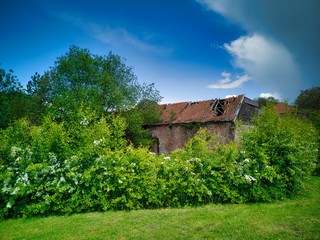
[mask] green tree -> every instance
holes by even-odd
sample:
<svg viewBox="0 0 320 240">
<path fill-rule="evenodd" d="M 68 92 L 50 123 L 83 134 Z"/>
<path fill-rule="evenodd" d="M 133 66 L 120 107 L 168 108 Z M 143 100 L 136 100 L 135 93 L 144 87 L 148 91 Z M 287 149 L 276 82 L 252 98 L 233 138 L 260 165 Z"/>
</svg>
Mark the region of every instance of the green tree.
<svg viewBox="0 0 320 240">
<path fill-rule="evenodd" d="M 115 112 L 126 117 L 129 126 L 133 126 L 129 132 L 134 134 L 142 131 L 142 126 L 144 123 L 143 114 L 137 106 L 139 102 L 146 99 L 151 102 L 159 102 L 161 99 L 159 92 L 155 89 L 153 84 L 140 84 L 137 80 L 132 68 L 126 65 L 124 60 L 111 52 L 107 55 L 103 56 L 93 54 L 87 49 L 82 49 L 76 46 L 71 46 L 65 55 L 58 58 L 54 65 L 50 70 L 45 72 L 43 76 L 35 75 L 32 80 L 28 83 L 28 92 L 37 100 L 38 106 L 45 107 L 48 114 L 55 120 L 69 122 L 74 118 L 75 114 L 80 107 L 89 108 L 102 116 L 105 112 Z M 134 138 L 129 136 L 130 140 L 135 141 Z"/>
<path fill-rule="evenodd" d="M 316 86 L 309 89 L 303 90 L 302 90 L 297 98 L 296 97 L 295 104 L 298 108 L 299 109 L 311 110 L 316 111 L 320 111 L 320 86 Z"/>
<path fill-rule="evenodd" d="M 253 100 L 259 103 L 260 108 L 264 107 L 268 105 L 275 105 L 280 102 L 279 101 L 279 100 L 273 97 L 264 98 L 260 97 Z"/>
<path fill-rule="evenodd" d="M 127 119 L 128 126 L 126 132 L 127 139 L 131 141 L 136 147 L 143 146 L 151 146 L 152 142 L 149 131 L 147 127 L 151 125 L 156 122 L 160 121 L 160 112 L 159 105 L 154 101 L 148 99 L 144 99 L 138 103 L 132 110 L 124 111 L 122 115 Z"/>
<path fill-rule="evenodd" d="M 47 77 L 41 77 L 41 75 L 36 72 L 34 76 L 32 76 L 30 81 L 28 82 L 27 86 L 27 90 L 26 90 L 31 100 L 30 107 L 30 111 L 28 116 L 31 122 L 35 124 L 40 124 L 44 115 L 45 115 L 47 107 L 49 106 L 49 101 L 48 94 L 50 90 L 50 85 Z"/>
<path fill-rule="evenodd" d="M 10 69 L 8 73 L 4 69 L 0 68 L 0 128 L 4 129 L 13 121 L 28 115 L 29 108 L 30 104 L 30 100 L 28 96 L 23 89 L 22 85 L 21 85 L 16 76 L 13 75 L 13 70 Z"/>
</svg>

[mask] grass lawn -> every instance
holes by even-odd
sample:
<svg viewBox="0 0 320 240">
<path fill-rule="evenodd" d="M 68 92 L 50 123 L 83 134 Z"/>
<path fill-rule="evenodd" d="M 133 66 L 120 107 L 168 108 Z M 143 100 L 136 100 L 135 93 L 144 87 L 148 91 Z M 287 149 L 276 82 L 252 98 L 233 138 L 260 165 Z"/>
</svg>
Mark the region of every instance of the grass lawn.
<svg viewBox="0 0 320 240">
<path fill-rule="evenodd" d="M 0 221 L 0 240 L 11 239 L 17 240 L 24 239 L 73 239 L 77 240 L 84 239 L 320 239 L 320 177 L 313 177 L 308 183 L 305 191 L 297 198 L 290 200 L 279 201 L 272 203 L 246 204 L 208 205 L 196 208 L 189 207 L 177 209 L 143 210 L 126 212 L 124 211 L 114 212 L 79 214 L 70 216 L 55 216 L 43 218 L 31 218 Z"/>
</svg>

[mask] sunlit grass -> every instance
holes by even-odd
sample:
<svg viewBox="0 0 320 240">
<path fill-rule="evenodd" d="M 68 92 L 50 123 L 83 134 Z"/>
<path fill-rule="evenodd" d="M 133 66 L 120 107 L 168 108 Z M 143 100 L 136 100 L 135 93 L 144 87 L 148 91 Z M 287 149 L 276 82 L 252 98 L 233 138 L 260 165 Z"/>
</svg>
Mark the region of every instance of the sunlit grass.
<svg viewBox="0 0 320 240">
<path fill-rule="evenodd" d="M 125 212 L 126 211 L 113 212 L 80 214 L 69 216 L 55 216 L 44 218 L 14 219 L 0 222 L 0 239 L 78 239 L 202 239 L 320 239 L 320 177 L 313 177 L 308 184 L 305 192 L 299 198 L 270 203 L 244 204 L 209 205 L 195 208 L 144 210 Z"/>
</svg>

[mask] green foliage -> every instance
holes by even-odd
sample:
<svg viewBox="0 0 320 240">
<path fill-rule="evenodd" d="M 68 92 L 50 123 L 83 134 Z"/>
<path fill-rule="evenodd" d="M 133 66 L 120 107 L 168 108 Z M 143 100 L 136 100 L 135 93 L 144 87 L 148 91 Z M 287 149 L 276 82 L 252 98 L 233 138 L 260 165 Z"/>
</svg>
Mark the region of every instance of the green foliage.
<svg viewBox="0 0 320 240">
<path fill-rule="evenodd" d="M 139 102 L 135 108 L 122 112 L 121 115 L 124 116 L 127 122 L 126 136 L 130 142 L 134 144 L 134 146 L 139 147 L 150 147 L 152 143 L 152 138 L 151 140 L 149 129 L 146 127 L 156 122 L 160 121 L 160 113 L 158 104 L 155 102 L 147 99 L 143 99 L 143 100 Z"/>
<path fill-rule="evenodd" d="M 16 76 L 13 75 L 13 71 L 11 69 L 7 74 L 5 70 L 0 68 L 0 129 L 5 128 L 13 121 L 28 115 L 31 102 L 29 97 L 23 90 L 22 86 L 19 82 Z"/>
<path fill-rule="evenodd" d="M 40 126 L 31 126 L 27 120 L 21 119 L 7 129 L 0 132 L 0 143 L 1 169 L 0 173 L 1 191 L 1 207 L 0 216 L 24 216 L 54 213 L 67 213 L 91 210 L 94 203 L 92 196 L 94 186 L 88 185 L 91 181 L 90 174 L 91 170 L 102 166 L 99 160 L 108 156 L 119 155 L 124 151 L 126 144 L 124 137 L 124 132 L 126 124 L 123 118 L 115 116 L 110 116 L 99 118 L 91 111 L 87 109 L 80 109 L 74 121 L 67 126 L 62 123 L 58 123 L 47 117 Z M 102 177 L 98 175 L 94 177 Z"/>
<path fill-rule="evenodd" d="M 279 104 L 279 100 L 273 97 L 263 98 L 264 97 L 260 97 L 253 100 L 255 101 L 259 104 L 260 108 L 262 108 L 268 106 L 275 106 L 278 102 Z"/>
<path fill-rule="evenodd" d="M 158 92 L 154 89 L 154 85 L 139 84 L 131 68 L 125 65 L 124 60 L 110 52 L 107 56 L 92 55 L 88 49 L 82 49 L 75 46 L 71 46 L 66 54 L 58 58 L 54 66 L 41 77 L 35 76 L 29 84 L 29 88 L 31 93 L 44 99 L 50 106 L 49 110 L 54 113 L 54 116 L 60 116 L 64 121 L 68 116 L 68 114 L 79 108 L 81 104 L 96 110 L 98 114 L 107 111 L 118 111 L 129 109 L 135 106 L 141 100 L 145 98 L 158 102 L 161 99 Z"/>
<path fill-rule="evenodd" d="M 125 132 L 127 123 L 123 117 L 114 114 L 102 117 L 90 108 L 82 106 L 69 122 L 57 122 L 47 116 L 40 126 L 31 126 L 27 120 L 21 119 L 0 133 L 0 151 L 1 157 L 0 180 L 0 218 L 55 214 L 67 214 L 94 211 L 101 211 L 121 209 L 131 209 L 194 206 L 210 203 L 236 203 L 266 201 L 290 197 L 297 193 L 312 170 L 317 155 L 316 144 L 316 132 L 312 126 L 293 116 L 280 117 L 274 110 L 266 108 L 254 121 L 255 125 L 242 135 L 240 142 L 225 144 L 217 142 L 217 137 L 210 135 L 207 129 L 202 129 L 187 143 L 185 148 L 174 152 L 167 156 L 152 154 L 145 148 L 128 147 Z"/>
<path fill-rule="evenodd" d="M 155 88 L 153 84 L 140 84 L 135 76 L 131 67 L 126 66 L 125 61 L 117 55 L 110 53 L 106 56 L 93 55 L 88 49 L 82 49 L 76 46 L 71 46 L 66 54 L 58 58 L 53 67 L 42 76 L 36 74 L 28 84 L 27 90 L 33 101 L 32 109 L 30 117 L 34 122 L 39 123 L 39 117 L 45 112 L 54 120 L 67 123 L 72 122 L 79 108 L 83 107 L 93 109 L 97 115 L 101 116 L 111 112 L 120 114 L 126 118 L 128 123 L 126 132 L 127 138 L 133 142 L 136 146 L 143 145 L 145 146 L 150 144 L 149 136 L 143 128 L 143 125 L 152 123 L 159 118 L 159 114 L 155 109 L 154 104 L 161 100 L 159 93 Z"/>
<path fill-rule="evenodd" d="M 0 222 L 0 239 L 22 239 L 26 240 L 43 239 L 139 239 L 143 240 L 184 239 L 239 239 L 254 240 L 258 239 L 273 240 L 277 239 L 296 240 L 302 240 L 319 239 L 320 235 L 319 223 L 320 219 L 320 211 L 319 207 L 320 197 L 320 177 L 312 177 L 303 192 L 303 196 L 288 200 L 254 204 L 212 204 L 200 207 L 186 207 L 181 209 L 171 208 L 153 210 L 133 211 L 109 211 L 101 213 L 74 214 L 70 216 L 53 216 L 46 218 L 12 219 Z"/>
<path fill-rule="evenodd" d="M 300 109 L 319 111 L 320 111 L 320 86 L 316 86 L 309 89 L 303 90 L 301 91 L 299 95 L 296 99 L 295 101 L 295 105 Z"/>
<path fill-rule="evenodd" d="M 309 88 L 311 89 L 302 90 L 299 95 L 296 99 L 295 104 L 298 110 L 299 115 L 300 115 L 305 118 L 306 118 L 314 125 L 318 132 L 318 149 L 320 149 L 320 88 L 318 85 L 317 87 Z M 320 150 L 318 154 L 318 159 L 317 166 L 313 174 L 320 175 Z"/>
<path fill-rule="evenodd" d="M 40 124 L 44 115 L 46 114 L 46 109 L 51 105 L 49 104 L 50 100 L 48 94 L 49 93 L 51 88 L 50 84 L 49 79 L 45 77 L 41 77 L 39 73 L 35 73 L 35 75 L 31 77 L 31 79 L 27 84 L 27 92 L 31 101 L 30 102 L 29 110 L 28 119 L 34 124 Z"/>
<path fill-rule="evenodd" d="M 304 179 L 309 176 L 314 167 L 317 154 L 317 135 L 316 131 L 312 125 L 294 116 L 287 114 L 283 119 L 278 115 L 273 108 L 266 108 L 254 121 L 256 125 L 243 135 L 241 140 L 244 156 L 251 161 L 256 172 L 254 176 L 257 179 L 261 189 L 253 189 L 253 198 L 256 192 L 263 199 L 267 198 L 266 193 L 272 198 L 282 198 L 294 195 L 301 187 Z M 262 192 L 262 188 L 268 191 Z"/>
</svg>

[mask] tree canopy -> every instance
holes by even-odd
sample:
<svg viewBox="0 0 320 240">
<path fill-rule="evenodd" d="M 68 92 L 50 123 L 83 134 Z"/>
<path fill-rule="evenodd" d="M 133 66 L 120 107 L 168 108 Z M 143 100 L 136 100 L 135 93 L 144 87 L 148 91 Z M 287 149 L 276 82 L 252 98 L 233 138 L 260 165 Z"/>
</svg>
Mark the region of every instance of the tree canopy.
<svg viewBox="0 0 320 240">
<path fill-rule="evenodd" d="M 7 73 L 4 69 L 0 68 L 0 129 L 6 128 L 11 122 L 27 115 L 28 114 L 30 101 L 24 90 L 22 86 L 15 75 L 13 75 L 13 70 L 10 69 Z"/>
<path fill-rule="evenodd" d="M 110 52 L 104 56 L 93 54 L 87 49 L 71 46 L 65 54 L 57 58 L 53 66 L 42 75 L 36 73 L 27 84 L 27 88 L 25 91 L 16 77 L 12 75 L 13 71 L 11 69 L 8 74 L 2 69 L 0 69 L 0 90 L 1 94 L 0 101 L 1 110 L 0 121 L 0 128 L 5 128 L 12 121 L 25 116 L 34 124 L 40 124 L 46 115 L 55 121 L 69 124 L 76 119 L 79 109 L 86 109 L 91 111 L 99 117 L 111 113 L 119 114 L 127 120 L 127 138 L 136 145 L 145 145 L 151 142 L 146 140 L 148 139 L 148 132 L 144 130 L 143 126 L 159 119 L 159 114 L 156 107 L 161 98 L 160 94 L 153 84 L 139 83 L 133 71 L 132 67 L 127 66 L 123 58 Z"/>
<path fill-rule="evenodd" d="M 299 109 L 311 110 L 320 111 L 320 87 L 318 86 L 308 89 L 304 90 L 302 90 L 297 98 L 296 97 L 295 104 L 298 108 Z"/>
<path fill-rule="evenodd" d="M 124 110 L 132 109 L 140 101 L 146 98 L 155 102 L 159 102 L 161 98 L 159 92 L 155 89 L 153 84 L 140 84 L 133 72 L 132 68 L 127 66 L 122 58 L 109 52 L 109 54 L 104 56 L 94 55 L 87 49 L 82 49 L 76 46 L 71 46 L 66 54 L 58 58 L 53 67 L 41 77 L 34 76 L 28 85 L 28 89 L 29 93 L 39 96 L 43 104 L 50 106 L 50 110 L 57 116 L 65 116 L 76 109 L 81 105 L 87 106 L 99 112 L 110 111 L 120 112 Z"/>
<path fill-rule="evenodd" d="M 279 101 L 279 100 L 273 97 L 264 98 L 260 97 L 253 100 L 259 103 L 260 108 L 264 107 L 268 105 L 276 105 Z"/>
</svg>

